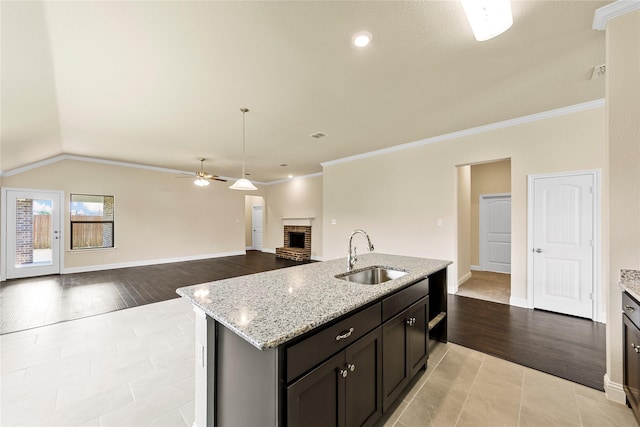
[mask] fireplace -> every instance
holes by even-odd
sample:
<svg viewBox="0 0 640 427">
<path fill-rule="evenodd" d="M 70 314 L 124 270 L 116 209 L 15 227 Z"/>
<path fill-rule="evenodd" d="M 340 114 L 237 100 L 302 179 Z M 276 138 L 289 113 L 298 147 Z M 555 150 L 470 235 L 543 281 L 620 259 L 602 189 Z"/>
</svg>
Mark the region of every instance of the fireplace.
<svg viewBox="0 0 640 427">
<path fill-rule="evenodd" d="M 294 232 L 288 231 L 289 237 L 289 247 L 294 248 L 300 248 L 304 249 L 305 247 L 305 233 L 303 232 Z"/>
<path fill-rule="evenodd" d="M 311 226 L 284 225 L 284 247 L 276 248 L 276 256 L 282 258 L 300 261 L 310 260 L 311 256 Z"/>
</svg>

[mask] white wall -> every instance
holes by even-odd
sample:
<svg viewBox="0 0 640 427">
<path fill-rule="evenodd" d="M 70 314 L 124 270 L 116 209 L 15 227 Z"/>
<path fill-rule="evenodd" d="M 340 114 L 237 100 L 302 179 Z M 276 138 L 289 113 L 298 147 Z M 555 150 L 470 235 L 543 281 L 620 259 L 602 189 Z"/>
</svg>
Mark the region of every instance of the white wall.
<svg viewBox="0 0 640 427">
<path fill-rule="evenodd" d="M 511 158 L 512 224 L 512 298 L 514 303 L 524 305 L 527 300 L 527 175 L 532 174 L 605 168 L 605 120 L 604 107 L 585 110 L 444 141 L 346 162 L 332 162 L 324 166 L 324 238 L 323 253 L 325 260 L 345 256 L 347 239 L 352 229 L 361 228 L 369 233 L 378 252 L 453 260 L 454 264 L 449 270 L 450 289 L 455 288 L 458 278 L 456 195 L 456 166 L 507 158 Z M 437 225 L 437 219 L 442 219 L 442 226 Z"/>
<path fill-rule="evenodd" d="M 63 160 L 35 169 L 2 178 L 2 186 L 7 187 L 56 190 L 64 191 L 65 252 L 63 269 L 68 272 L 100 269 L 118 266 L 146 264 L 170 260 L 193 259 L 232 254 L 245 253 L 244 192 L 229 190 L 227 183 L 213 182 L 208 187 L 200 188 L 195 186 L 191 179 L 175 179 L 176 174 L 74 160 Z M 84 194 L 111 195 L 115 196 L 115 249 L 76 251 L 69 251 L 69 199 L 71 193 Z"/>
<path fill-rule="evenodd" d="M 457 217 L 458 221 L 457 228 L 457 268 L 458 286 L 471 277 L 470 267 L 471 263 L 471 221 L 470 217 L 471 207 L 470 200 L 471 186 L 471 165 L 464 165 L 457 168 L 457 194 L 458 198 L 457 203 Z"/>
<path fill-rule="evenodd" d="M 624 395 L 619 388 L 622 383 L 622 350 L 621 291 L 618 285 L 620 269 L 640 269 L 640 65 L 640 9 L 608 21 L 606 29 L 606 57 L 607 68 L 606 81 L 607 112 L 608 174 L 609 200 L 608 221 L 603 219 L 603 226 L 609 229 L 609 244 L 603 252 L 609 263 L 603 269 L 607 275 L 608 294 L 607 315 L 607 376 L 605 386 L 608 396 L 624 401 Z M 610 387 L 609 381 L 615 383 L 614 389 Z"/>
</svg>

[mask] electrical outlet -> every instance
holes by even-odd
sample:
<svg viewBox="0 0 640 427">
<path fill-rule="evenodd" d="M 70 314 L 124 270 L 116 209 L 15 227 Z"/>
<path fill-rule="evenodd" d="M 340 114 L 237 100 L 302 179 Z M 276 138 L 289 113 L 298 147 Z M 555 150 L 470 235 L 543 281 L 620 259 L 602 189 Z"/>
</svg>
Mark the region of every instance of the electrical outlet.
<svg viewBox="0 0 640 427">
<path fill-rule="evenodd" d="M 443 225 L 443 221 L 442 219 L 438 219 L 437 222 L 437 226 L 441 226 Z"/>
<path fill-rule="evenodd" d="M 332 225 L 336 225 L 337 224 L 337 220 L 335 219 L 331 219 L 331 223 Z"/>
</svg>

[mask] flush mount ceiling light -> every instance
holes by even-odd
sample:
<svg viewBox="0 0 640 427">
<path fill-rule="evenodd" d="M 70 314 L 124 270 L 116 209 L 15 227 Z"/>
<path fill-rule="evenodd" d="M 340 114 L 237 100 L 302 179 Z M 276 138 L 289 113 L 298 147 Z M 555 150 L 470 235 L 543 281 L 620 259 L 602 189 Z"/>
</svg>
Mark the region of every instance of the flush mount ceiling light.
<svg viewBox="0 0 640 427">
<path fill-rule="evenodd" d="M 462 4 L 475 37 L 476 41 L 486 41 L 501 34 L 511 27 L 513 21 L 510 0 L 461 0 Z"/>
<path fill-rule="evenodd" d="M 362 31 L 353 35 L 352 40 L 352 42 L 355 46 L 360 47 L 364 47 L 368 45 L 371 41 L 372 39 L 372 34 L 366 31 Z"/>
<path fill-rule="evenodd" d="M 251 190 L 258 190 L 246 177 L 245 168 L 245 155 L 246 151 L 245 146 L 246 146 L 245 139 L 245 114 L 250 111 L 246 108 L 241 108 L 240 110 L 243 115 L 243 153 L 242 174 L 242 178 L 238 180 L 232 185 L 228 188 L 235 190 L 242 190 L 246 191 Z"/>
</svg>

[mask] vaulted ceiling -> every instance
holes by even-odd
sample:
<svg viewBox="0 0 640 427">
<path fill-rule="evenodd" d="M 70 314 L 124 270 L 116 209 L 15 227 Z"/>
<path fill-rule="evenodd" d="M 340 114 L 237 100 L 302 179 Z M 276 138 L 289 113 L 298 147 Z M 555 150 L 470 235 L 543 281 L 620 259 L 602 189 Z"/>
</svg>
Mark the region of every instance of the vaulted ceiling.
<svg viewBox="0 0 640 427">
<path fill-rule="evenodd" d="M 198 170 L 198 157 L 206 157 L 205 169 L 222 176 L 240 177 L 242 154 L 242 106 L 250 109 L 246 116 L 247 169 L 252 179 L 265 182 L 322 171 L 319 163 L 457 131 L 597 99 L 604 98 L 604 78 L 591 79 L 593 67 L 605 63 L 604 32 L 591 30 L 595 10 L 611 1 L 512 1 L 514 24 L 506 33 L 486 42 L 475 41 L 459 1 L 387 1 L 373 2 L 311 1 L 297 2 L 199 1 L 1 2 L 1 121 L 0 170 L 6 172 L 62 153 L 182 170 Z M 350 43 L 353 33 L 368 30 L 374 37 L 368 48 L 356 48 Z M 309 136 L 317 131 L 327 135 L 319 140 Z"/>
</svg>

